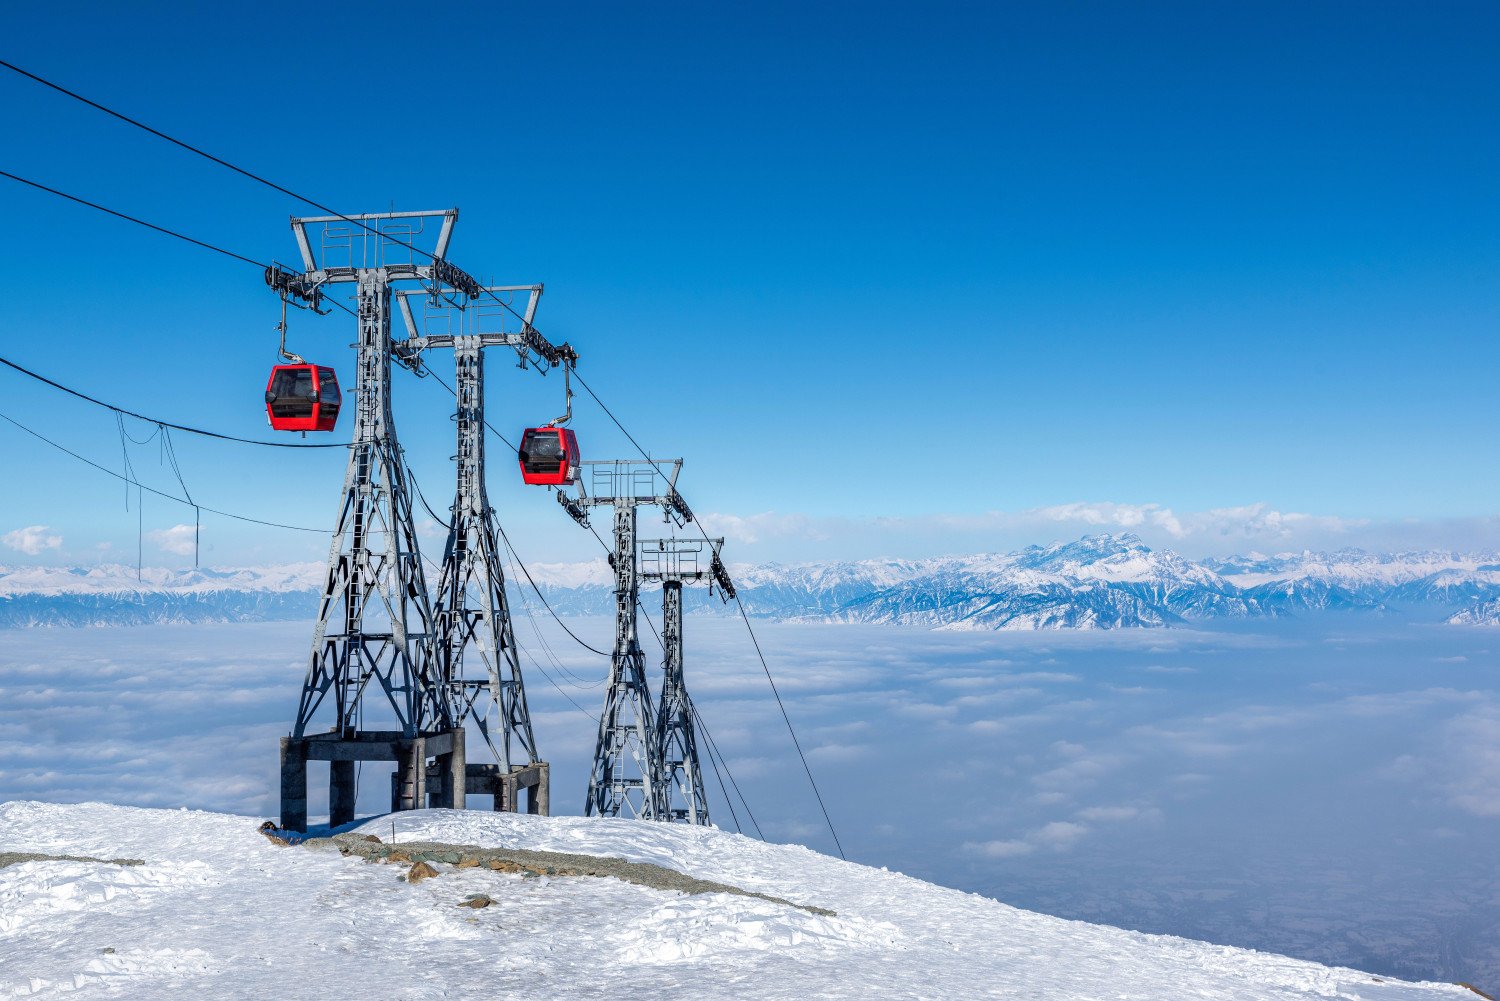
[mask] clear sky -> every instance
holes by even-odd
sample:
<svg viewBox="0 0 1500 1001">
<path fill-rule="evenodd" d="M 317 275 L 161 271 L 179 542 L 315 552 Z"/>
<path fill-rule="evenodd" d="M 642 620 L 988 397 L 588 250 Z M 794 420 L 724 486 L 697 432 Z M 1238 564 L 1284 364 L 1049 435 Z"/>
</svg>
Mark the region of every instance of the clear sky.
<svg viewBox="0 0 1500 1001">
<path fill-rule="evenodd" d="M 1189 553 L 1311 544 L 1499 544 L 1500 470 L 1493 441 L 1500 251 L 1495 165 L 1500 147 L 1500 9 L 1491 4 L 592 4 L 466 8 L 150 5 L 149 11 L 63 2 L 0 11 L 0 56 L 347 212 L 461 207 L 451 258 L 485 279 L 547 283 L 537 326 L 582 351 L 581 372 L 653 452 L 685 456 L 684 493 L 738 540 L 738 558 L 904 555 L 995 548 L 1124 526 Z M 276 301 L 252 269 L 0 179 L 9 236 L 0 247 L 10 292 L 0 304 L 5 356 L 133 409 L 234 434 L 267 435 L 259 399 L 275 352 Z M 295 259 L 287 217 L 310 209 L 7 72 L 0 72 L 0 167 L 261 259 Z M 192 518 L 163 500 L 126 513 L 121 486 L 0 423 L 9 483 L 0 504 L 0 533 L 42 524 L 58 546 L 0 558 L 71 563 L 134 557 L 137 531 L 163 532 Z M 202 503 L 298 524 L 330 525 L 343 470 L 338 452 L 292 453 L 177 440 L 187 484 Z M 0 372 L 4 411 L 103 463 L 121 461 L 113 418 Z M 400 436 L 434 505 L 451 493 L 446 392 L 400 373 L 396 384 Z M 504 521 L 524 532 L 527 559 L 582 558 L 592 545 L 541 492 L 521 489 L 502 451 L 490 479 Z M 325 539 L 208 521 L 209 563 L 322 557 Z M 556 415 L 562 387 L 496 360 L 490 370 L 491 419 L 512 429 Z M 293 316 L 293 348 L 349 372 L 352 320 Z M 576 426 L 589 458 L 632 454 L 597 411 L 581 404 Z M 141 475 L 164 488 L 176 483 L 154 444 L 131 447 Z M 146 543 L 147 563 L 180 562 L 167 535 Z"/>
</svg>

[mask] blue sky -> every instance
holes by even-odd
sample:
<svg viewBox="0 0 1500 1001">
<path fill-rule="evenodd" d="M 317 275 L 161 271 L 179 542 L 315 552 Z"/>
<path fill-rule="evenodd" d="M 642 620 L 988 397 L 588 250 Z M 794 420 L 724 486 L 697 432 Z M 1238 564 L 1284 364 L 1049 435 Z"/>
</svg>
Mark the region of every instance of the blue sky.
<svg viewBox="0 0 1500 1001">
<path fill-rule="evenodd" d="M 346 211 L 461 207 L 453 260 L 487 279 L 547 282 L 538 326 L 580 347 L 583 373 L 653 452 L 686 456 L 685 493 L 753 558 L 900 555 L 991 548 L 1122 526 L 1189 552 L 1331 544 L 1494 544 L 1500 482 L 1490 439 L 1498 314 L 1496 9 L 1491 5 L 926 5 L 576 5 L 564 10 L 470 7 L 423 18 L 401 5 L 369 5 L 356 16 L 289 6 L 246 13 L 156 4 L 148 14 L 66 2 L 0 13 L 2 56 Z M 254 270 L 8 183 L 0 191 L 13 236 L 0 249 L 14 291 L 0 306 L 7 356 L 131 408 L 232 433 L 261 435 L 260 390 L 274 357 L 276 304 Z M 0 78 L 0 167 L 262 259 L 295 257 L 286 219 L 302 206 L 8 73 Z M 59 547 L 5 558 L 74 562 L 133 555 L 139 523 L 115 484 L 0 425 L 13 479 L 0 506 L 0 531 L 46 524 Z M 331 521 L 342 470 L 336 453 L 287 454 L 178 440 L 190 489 L 207 504 L 305 525 Z M 101 462 L 120 455 L 112 419 L 0 374 L 9 412 Z M 450 429 L 440 388 L 397 380 L 401 437 L 430 497 L 448 494 Z M 505 521 L 528 534 L 532 558 L 582 558 L 594 544 L 499 464 L 492 489 Z M 321 558 L 322 540 L 210 522 L 210 562 Z M 500 364 L 491 366 L 491 418 L 514 428 L 555 415 L 560 386 Z M 350 319 L 293 317 L 294 348 L 349 370 Z M 583 405 L 576 427 L 590 457 L 631 454 L 599 412 Z M 140 527 L 163 532 L 185 521 L 182 509 L 149 500 Z M 150 483 L 175 484 L 150 445 L 135 460 Z M 181 560 L 149 544 L 148 563 Z"/>
</svg>

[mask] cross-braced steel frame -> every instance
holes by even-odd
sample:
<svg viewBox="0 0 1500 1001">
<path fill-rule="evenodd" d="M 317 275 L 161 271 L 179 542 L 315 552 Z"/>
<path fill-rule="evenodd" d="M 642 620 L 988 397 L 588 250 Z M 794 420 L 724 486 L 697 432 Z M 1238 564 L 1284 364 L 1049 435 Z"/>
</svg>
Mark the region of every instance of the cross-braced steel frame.
<svg viewBox="0 0 1500 1001">
<path fill-rule="evenodd" d="M 670 799 L 661 752 L 659 728 L 638 635 L 637 508 L 657 505 L 680 524 L 692 519 L 691 513 L 674 488 L 681 459 L 645 461 L 629 460 L 584 461 L 576 502 L 560 493 L 558 498 L 575 518 L 585 523 L 589 507 L 612 508 L 614 545 L 611 556 L 616 603 L 615 639 L 585 806 L 585 816 L 612 816 L 627 815 L 650 820 L 669 820 Z M 665 490 L 658 489 L 658 479 L 666 479 Z"/>
<path fill-rule="evenodd" d="M 507 312 L 476 301 L 459 308 L 446 301 L 428 302 L 420 323 L 410 303 L 424 292 L 399 292 L 399 306 L 409 337 L 396 345 L 397 356 L 416 364 L 425 349 L 452 348 L 455 361 L 457 483 L 438 587 L 434 649 L 453 717 L 460 725 L 472 717 L 495 758 L 497 774 L 491 779 L 481 765 L 470 764 L 470 792 L 494 790 L 497 809 L 515 809 L 513 795 L 498 787 L 496 781 L 521 771 L 536 813 L 538 795 L 545 799 L 546 768 L 540 759 L 531 723 L 505 587 L 496 520 L 485 485 L 484 347 L 514 347 L 522 362 L 545 372 L 547 365 L 572 364 L 576 357 L 567 345 L 555 349 L 539 337 L 531 326 L 543 286 L 489 286 L 482 291 L 497 297 L 526 292 L 529 296 L 517 332 L 504 330 Z M 490 723 L 491 712 L 498 711 L 499 732 Z M 465 669 L 476 665 L 481 669 L 470 676 Z M 432 325 L 449 332 L 431 333 Z"/>
<path fill-rule="evenodd" d="M 272 266 L 266 273 L 267 283 L 287 300 L 300 300 L 316 308 L 329 285 L 355 284 L 358 337 L 353 401 L 354 431 L 306 677 L 291 735 L 282 741 L 282 827 L 301 830 L 306 826 L 306 760 L 330 760 L 330 819 L 334 826 L 354 819 L 356 760 L 395 760 L 398 764 L 392 807 L 403 810 L 424 806 L 428 754 L 461 776 L 464 768 L 463 731 L 457 724 L 433 645 L 435 625 L 412 516 L 411 499 L 391 409 L 391 318 L 393 282 L 418 282 L 432 294 L 473 294 L 479 284 L 444 259 L 457 215 L 456 210 L 292 219 L 292 226 L 305 268 L 300 275 Z M 440 223 L 435 249 L 425 265 L 414 262 L 414 241 L 430 221 Z M 366 701 L 372 690 L 384 696 L 374 715 L 393 715 L 394 729 L 366 730 Z M 331 700 L 334 716 L 326 733 L 309 733 L 319 710 Z M 443 805 L 462 806 L 464 782 L 449 782 Z M 315 253 L 310 228 L 319 237 L 322 262 Z"/>
<path fill-rule="evenodd" d="M 663 605 L 663 680 L 657 711 L 656 738 L 662 763 L 664 788 L 667 801 L 664 819 L 699 825 L 711 824 L 705 782 L 698 752 L 694 708 L 684 680 L 683 583 L 707 582 L 713 590 L 723 539 L 669 539 L 643 540 L 639 542 L 641 580 L 661 582 Z M 711 548 L 707 564 L 703 560 L 706 545 Z"/>
<path fill-rule="evenodd" d="M 423 280 L 423 266 L 384 264 L 378 238 L 358 238 L 359 254 L 351 246 L 349 267 L 318 269 L 309 249 L 308 225 L 343 224 L 337 217 L 292 220 L 309 269 L 304 278 L 320 287 L 343 282 L 356 283 L 358 331 L 353 438 L 312 649 L 312 661 L 293 730 L 293 737 L 303 737 L 325 698 L 332 694 L 335 716 L 332 729 L 339 732 L 359 729 L 363 697 L 373 682 L 382 690 L 404 737 L 452 726 L 452 713 L 442 694 L 441 676 L 429 653 L 433 619 L 412 516 L 411 501 L 391 410 L 391 283 L 404 278 Z M 401 235 L 409 233 L 411 217 L 443 216 L 450 233 L 452 212 L 399 215 Z M 397 214 L 351 216 L 378 229 Z"/>
</svg>

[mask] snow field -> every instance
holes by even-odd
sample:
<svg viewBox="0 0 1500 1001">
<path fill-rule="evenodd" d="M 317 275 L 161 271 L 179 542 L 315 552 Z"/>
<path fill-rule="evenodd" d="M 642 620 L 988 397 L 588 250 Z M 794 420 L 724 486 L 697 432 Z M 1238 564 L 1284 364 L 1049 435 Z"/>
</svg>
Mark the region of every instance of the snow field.
<svg viewBox="0 0 1500 1001">
<path fill-rule="evenodd" d="M 255 830 L 255 819 L 198 812 L 16 802 L 0 805 L 0 850 L 145 859 L 142 866 L 71 862 L 29 862 L 0 869 L 0 998 L 71 996 L 149 998 L 199 997 L 546 998 L 664 997 L 798 998 L 1257 999 L 1326 998 L 1381 1000 L 1476 996 L 1453 985 L 1399 983 L 1273 955 L 1057 919 L 790 846 L 769 845 L 724 832 L 630 821 L 532 817 L 475 812 L 421 811 L 395 816 L 398 839 L 614 856 L 834 910 L 834 917 L 729 894 L 681 895 L 605 878 L 527 876 L 439 865 L 440 876 L 410 885 L 399 878 L 404 867 L 366 863 L 334 852 L 274 845 Z M 356 829 L 390 840 L 392 818 L 383 816 Z M 496 903 L 479 911 L 456 905 L 472 893 L 485 893 Z"/>
</svg>

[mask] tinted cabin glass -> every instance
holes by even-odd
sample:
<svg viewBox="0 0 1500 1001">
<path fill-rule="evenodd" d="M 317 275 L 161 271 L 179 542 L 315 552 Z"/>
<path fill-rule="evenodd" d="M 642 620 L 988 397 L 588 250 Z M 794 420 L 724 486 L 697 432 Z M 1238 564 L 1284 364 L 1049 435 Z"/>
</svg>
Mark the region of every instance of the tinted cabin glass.
<svg viewBox="0 0 1500 1001">
<path fill-rule="evenodd" d="M 319 369 L 319 399 L 323 406 L 321 413 L 325 418 L 335 416 L 341 403 L 341 395 L 334 372 L 330 369 Z"/>
<path fill-rule="evenodd" d="M 528 431 L 523 438 L 519 452 L 519 457 L 527 473 L 554 473 L 560 469 L 565 454 L 560 434 L 555 431 Z"/>
<path fill-rule="evenodd" d="M 311 417 L 315 398 L 311 369 L 284 369 L 277 372 L 270 391 L 275 397 L 271 404 L 272 414 L 277 417 Z"/>
</svg>

